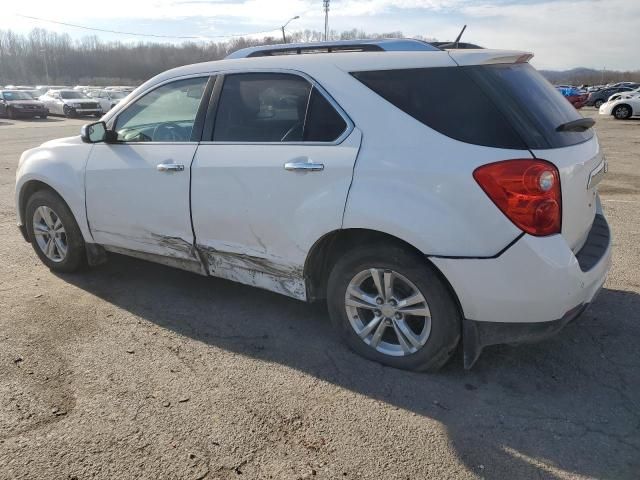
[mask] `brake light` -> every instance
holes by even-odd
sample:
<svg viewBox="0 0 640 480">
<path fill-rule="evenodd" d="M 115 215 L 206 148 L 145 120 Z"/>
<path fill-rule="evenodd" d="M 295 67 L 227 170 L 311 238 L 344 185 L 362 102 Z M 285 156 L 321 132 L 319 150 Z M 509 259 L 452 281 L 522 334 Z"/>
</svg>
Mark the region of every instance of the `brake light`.
<svg viewBox="0 0 640 480">
<path fill-rule="evenodd" d="M 562 216 L 560 179 L 558 169 L 552 164 L 544 160 L 532 159 L 513 159 L 485 165 L 477 168 L 473 173 L 474 178 L 489 197 L 496 205 L 514 224 L 525 232 L 537 236 L 543 236 L 560 233 Z"/>
</svg>

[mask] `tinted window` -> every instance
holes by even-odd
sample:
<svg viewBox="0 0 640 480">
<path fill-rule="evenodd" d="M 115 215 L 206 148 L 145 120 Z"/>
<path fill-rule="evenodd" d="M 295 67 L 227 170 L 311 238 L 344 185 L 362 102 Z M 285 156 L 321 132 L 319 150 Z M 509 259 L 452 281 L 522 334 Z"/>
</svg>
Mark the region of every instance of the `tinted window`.
<svg viewBox="0 0 640 480">
<path fill-rule="evenodd" d="M 197 77 L 173 82 L 162 86 L 148 93 L 130 105 L 121 113 L 117 119 L 115 128 L 117 132 L 119 141 L 146 142 L 160 141 L 179 142 L 190 141 L 193 128 L 208 77 Z"/>
<path fill-rule="evenodd" d="M 564 123 L 581 118 L 573 106 L 547 81 L 532 66 L 526 64 L 515 64 L 360 72 L 352 73 L 356 78 L 387 100 L 421 122 L 439 132 L 463 142 L 500 148 L 523 149 L 555 148 L 579 143 L 593 136 L 591 129 L 584 132 L 556 132 L 556 127 Z"/>
<path fill-rule="evenodd" d="M 312 141 L 333 141 L 346 129 L 345 122 L 326 99 L 305 79 L 297 75 L 274 73 L 248 73 L 228 75 L 225 79 L 216 115 L 213 137 L 213 141 L 246 142 L 289 142 Z"/>
<path fill-rule="evenodd" d="M 334 141 L 346 130 L 347 126 L 345 121 L 329 102 L 318 90 L 314 88 L 311 93 L 308 109 L 307 118 L 305 123 L 304 136 L 304 141 L 323 142 Z"/>
</svg>

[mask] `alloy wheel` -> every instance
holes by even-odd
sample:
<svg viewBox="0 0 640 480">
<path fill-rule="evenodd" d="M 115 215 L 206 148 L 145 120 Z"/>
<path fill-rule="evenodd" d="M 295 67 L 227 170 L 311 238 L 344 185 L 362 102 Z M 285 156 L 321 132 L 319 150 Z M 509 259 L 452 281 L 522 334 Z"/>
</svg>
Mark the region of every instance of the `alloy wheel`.
<svg viewBox="0 0 640 480">
<path fill-rule="evenodd" d="M 625 119 L 629 117 L 630 112 L 627 106 L 622 105 L 617 107 L 614 113 L 615 117 L 619 119 Z"/>
<path fill-rule="evenodd" d="M 68 243 L 66 231 L 60 217 L 50 207 L 44 206 L 40 206 L 35 211 L 33 217 L 33 230 L 37 245 L 46 257 L 52 261 L 58 263 L 63 261 L 66 257 L 68 249 Z"/>
<path fill-rule="evenodd" d="M 345 297 L 345 308 L 350 323 L 356 334 L 368 345 L 383 354 L 393 356 L 405 356 L 415 353 L 425 345 L 431 332 L 431 313 L 425 298 L 417 287 L 408 279 L 395 271 L 372 268 L 356 274 L 348 285 Z"/>
</svg>

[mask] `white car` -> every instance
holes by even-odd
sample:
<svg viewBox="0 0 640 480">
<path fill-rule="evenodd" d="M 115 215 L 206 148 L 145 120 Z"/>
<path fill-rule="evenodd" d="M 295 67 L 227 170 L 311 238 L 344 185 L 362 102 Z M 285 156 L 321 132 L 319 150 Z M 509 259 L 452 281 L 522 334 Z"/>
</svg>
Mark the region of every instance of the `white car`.
<svg viewBox="0 0 640 480">
<path fill-rule="evenodd" d="M 63 115 L 67 117 L 73 117 L 87 115 L 92 115 L 98 117 L 102 117 L 103 111 L 98 102 L 81 92 L 71 89 L 66 90 L 50 90 L 38 99 L 45 104 L 49 110 L 50 114 L 57 115 Z"/>
<path fill-rule="evenodd" d="M 618 120 L 625 120 L 634 117 L 640 117 L 640 94 L 633 92 L 625 92 L 611 96 L 608 101 L 602 104 L 599 109 L 599 114 L 611 116 Z"/>
<path fill-rule="evenodd" d="M 129 92 L 120 91 L 116 90 L 108 90 L 92 90 L 87 92 L 87 95 L 98 102 L 105 113 L 115 106 L 127 96 Z"/>
<path fill-rule="evenodd" d="M 607 167 L 590 119 L 583 118 L 528 62 L 531 53 L 494 50 L 442 50 L 416 40 L 379 40 L 255 47 L 236 52 L 224 60 L 180 67 L 153 77 L 98 122 L 84 126 L 81 135 L 52 141 L 23 153 L 17 173 L 16 196 L 18 223 L 25 238 L 50 270 L 68 272 L 106 260 L 106 252 L 125 254 L 270 290 L 303 301 L 326 299 L 333 322 L 348 345 L 366 357 L 397 368 L 434 371 L 444 364 L 462 342 L 465 367 L 471 367 L 485 345 L 533 340 L 550 335 L 574 319 L 594 300 L 610 269 L 611 239 L 596 188 Z"/>
</svg>

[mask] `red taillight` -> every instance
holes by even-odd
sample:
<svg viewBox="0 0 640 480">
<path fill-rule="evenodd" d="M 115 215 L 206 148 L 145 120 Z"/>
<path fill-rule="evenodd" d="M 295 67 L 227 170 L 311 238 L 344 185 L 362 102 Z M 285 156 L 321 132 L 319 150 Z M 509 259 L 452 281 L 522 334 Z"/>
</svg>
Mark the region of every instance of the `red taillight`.
<svg viewBox="0 0 640 480">
<path fill-rule="evenodd" d="M 483 190 L 498 207 L 514 224 L 527 233 L 538 236 L 543 236 L 560 233 L 561 229 L 561 194 L 559 173 L 555 165 L 543 160 L 515 159 L 493 163 L 479 167 L 474 171 L 473 176 Z"/>
</svg>

